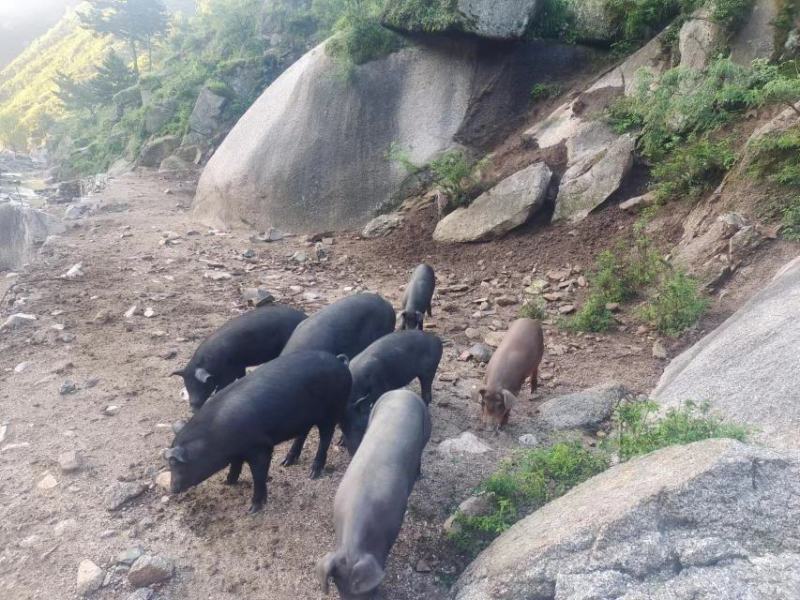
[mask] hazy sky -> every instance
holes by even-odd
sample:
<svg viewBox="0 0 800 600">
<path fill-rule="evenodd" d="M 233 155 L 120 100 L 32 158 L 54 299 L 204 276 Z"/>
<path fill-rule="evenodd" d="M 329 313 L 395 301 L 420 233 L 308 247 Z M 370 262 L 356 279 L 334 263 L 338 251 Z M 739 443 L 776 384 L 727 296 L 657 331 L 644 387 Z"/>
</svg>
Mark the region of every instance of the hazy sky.
<svg viewBox="0 0 800 600">
<path fill-rule="evenodd" d="M 32 41 L 51 27 L 60 19 L 67 7 L 77 5 L 79 0 L 0 0 L 0 69 L 8 63 Z"/>
</svg>

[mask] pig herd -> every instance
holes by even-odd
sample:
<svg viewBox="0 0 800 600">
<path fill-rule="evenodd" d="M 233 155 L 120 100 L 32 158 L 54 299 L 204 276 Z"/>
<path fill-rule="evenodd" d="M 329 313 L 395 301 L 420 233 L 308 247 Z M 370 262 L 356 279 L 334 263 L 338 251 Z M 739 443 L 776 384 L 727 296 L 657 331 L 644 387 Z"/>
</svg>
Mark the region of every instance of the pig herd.
<svg viewBox="0 0 800 600">
<path fill-rule="evenodd" d="M 379 295 L 363 293 L 344 298 L 310 316 L 287 306 L 273 305 L 262 307 L 233 319 L 203 341 L 185 368 L 172 374 L 183 378 L 193 415 L 188 422 L 176 424 L 174 442 L 164 453 L 170 468 L 172 493 L 184 492 L 227 467 L 227 484 L 236 484 L 246 462 L 252 474 L 253 489 L 250 513 L 262 510 L 266 504 L 268 475 L 275 445 L 293 440 L 282 466 L 296 465 L 309 432 L 316 426 L 320 438 L 309 476 L 316 478 L 322 474 L 337 424 L 341 428 L 343 442 L 352 458 L 334 499 L 335 549 L 319 561 L 316 572 L 326 593 L 332 578 L 344 600 L 370 597 L 383 579 L 385 563 L 402 526 L 410 493 L 421 471 L 422 454 L 431 434 L 430 405 L 434 378 L 443 353 L 440 337 L 423 331 L 425 314 L 430 315 L 435 283 L 434 269 L 424 264 L 416 268 L 404 293 L 400 315 L 401 331 L 394 332 L 397 318 L 394 308 Z M 543 345 L 541 324 L 522 318 L 513 324 L 488 366 L 486 383 L 475 392 L 485 419 L 502 428 L 526 377 L 534 391 Z M 422 397 L 403 388 L 418 378 Z"/>
</svg>

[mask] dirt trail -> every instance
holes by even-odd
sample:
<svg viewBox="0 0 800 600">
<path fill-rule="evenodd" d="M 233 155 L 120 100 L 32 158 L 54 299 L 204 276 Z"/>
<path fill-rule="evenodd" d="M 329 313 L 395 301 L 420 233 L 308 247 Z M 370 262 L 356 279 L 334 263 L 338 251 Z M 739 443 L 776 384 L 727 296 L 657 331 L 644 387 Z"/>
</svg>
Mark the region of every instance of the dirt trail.
<svg viewBox="0 0 800 600">
<path fill-rule="evenodd" d="M 181 383 L 167 374 L 185 364 L 200 339 L 243 308 L 240 287 L 264 286 L 279 300 L 312 311 L 355 290 L 376 290 L 397 305 L 410 267 L 423 258 L 436 267 L 442 288 L 467 283 L 467 291 L 438 294 L 430 326 L 446 340 L 445 357 L 434 389 L 433 438 L 424 458 L 423 476 L 414 491 L 404 529 L 392 555 L 382 593 L 385 600 L 443 599 L 463 560 L 441 535 L 441 526 L 456 505 L 515 447 L 520 434 L 535 433 L 543 442 L 549 435 L 537 429 L 536 404 L 555 395 L 616 379 L 643 393 L 651 387 L 664 365 L 651 357 L 652 340 L 636 334 L 634 323 L 613 334 L 595 336 L 565 335 L 548 326 L 544 385 L 533 401 L 523 400 L 505 433 L 480 432 L 469 390 L 484 374 L 481 366 L 457 358 L 472 343 L 463 332 L 468 325 L 484 333 L 505 328 L 520 306 L 492 307 L 497 313 L 474 317 L 481 297 L 522 297 L 522 277 L 566 266 L 589 267 L 595 253 L 608 242 L 599 232 L 630 218 L 602 213 L 574 231 L 552 227 L 532 237 L 530 228 L 497 244 L 442 249 L 429 242 L 428 213 L 419 213 L 392 239 L 368 242 L 338 234 L 323 263 L 299 265 L 289 257 L 298 250 L 313 256 L 315 250 L 296 237 L 270 244 L 250 241 L 248 232 L 219 234 L 192 223 L 188 210 L 193 185 L 133 174 L 113 182 L 97 199 L 101 208 L 42 250 L 42 258 L 18 278 L 23 282 L 14 292 L 18 310 L 38 315 L 35 325 L 0 334 L 0 423 L 8 423 L 5 439 L 0 441 L 0 597 L 14 600 L 74 598 L 78 562 L 88 558 L 109 571 L 108 582 L 93 598 L 126 598 L 132 591 L 122 567 L 114 566 L 116 556 L 134 546 L 175 560 L 175 576 L 157 588 L 157 598 L 264 599 L 323 598 L 312 571 L 317 559 L 333 546 L 332 498 L 349 459 L 340 448 L 332 449 L 326 475 L 314 482 L 306 478 L 316 440 L 309 442 L 299 466 L 285 469 L 274 463 L 267 510 L 258 516 L 248 516 L 249 472 L 240 487 L 224 487 L 222 474 L 179 498 L 169 498 L 152 482 L 164 465 L 159 452 L 171 442 L 169 424 L 188 415 L 187 403 L 181 399 Z M 435 449 L 441 441 L 471 429 L 493 448 L 484 455 L 445 456 Z M 106 510 L 106 496 L 121 482 L 141 482 L 149 489 L 116 512 Z M 76 474 L 61 473 L 58 455 L 75 449 L 85 462 Z M 56 277 L 80 261 L 85 275 L 75 280 L 36 280 Z M 56 480 L 55 488 L 42 490 L 38 485 L 49 472 Z M 67 380 L 77 386 L 75 393 L 59 393 Z M 138 314 L 126 319 L 124 313 L 136 304 Z M 422 559 L 433 572 L 417 572 Z M 111 417 L 105 413 L 108 406 L 119 407 Z M 141 312 L 149 307 L 155 314 L 148 319 Z"/>
</svg>

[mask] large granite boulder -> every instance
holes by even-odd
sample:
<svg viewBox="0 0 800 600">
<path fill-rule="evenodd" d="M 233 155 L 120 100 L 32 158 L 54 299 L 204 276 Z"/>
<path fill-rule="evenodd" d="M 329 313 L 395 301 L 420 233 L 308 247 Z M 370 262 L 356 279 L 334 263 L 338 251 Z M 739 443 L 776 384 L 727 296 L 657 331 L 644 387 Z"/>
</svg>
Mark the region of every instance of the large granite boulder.
<svg viewBox="0 0 800 600">
<path fill-rule="evenodd" d="M 467 242 L 484 241 L 501 237 L 513 229 L 527 222 L 543 206 L 552 174 L 546 163 L 538 162 L 510 176 L 479 197 L 469 207 L 456 209 L 439 222 L 433 234 L 434 240 L 441 242 Z"/>
<path fill-rule="evenodd" d="M 203 136 L 210 137 L 214 135 L 219 129 L 222 123 L 223 115 L 225 107 L 228 101 L 226 97 L 218 94 L 204 86 L 199 94 L 189 119 L 189 130 Z"/>
<path fill-rule="evenodd" d="M 652 396 L 662 406 L 675 406 L 688 400 L 699 402 L 709 401 L 714 410 L 729 420 L 747 424 L 757 429 L 753 435 L 775 447 L 800 448 L 800 369 L 798 365 L 800 336 L 800 258 L 788 265 L 759 293 L 714 331 L 672 361 L 665 371 Z"/>
<path fill-rule="evenodd" d="M 159 167 L 162 161 L 175 151 L 180 144 L 180 137 L 169 135 L 151 140 L 144 145 L 140 153 L 138 164 L 144 167 Z"/>
<path fill-rule="evenodd" d="M 540 0 L 435 0 L 425 7 L 417 0 L 399 0 L 388 4 L 383 20 L 386 26 L 402 33 L 440 33 L 452 31 L 459 31 L 493 39 L 517 39 L 524 35 L 530 23 L 544 3 Z"/>
<path fill-rule="evenodd" d="M 468 567 L 455 586 L 455 600 L 644 600 L 684 600 L 733 598 L 788 600 L 800 597 L 800 453 L 750 446 L 731 440 L 709 440 L 685 446 L 672 446 L 609 469 L 548 504 L 504 533 Z"/>
<path fill-rule="evenodd" d="M 680 67 L 702 70 L 706 68 L 713 57 L 719 54 L 725 42 L 725 30 L 713 20 L 707 10 L 699 10 L 680 27 L 679 38 Z"/>
<path fill-rule="evenodd" d="M 60 233 L 64 230 L 63 226 L 58 220 L 44 212 L 15 203 L 1 203 L 0 208 L 0 271 L 18 269 L 33 258 L 36 250 L 46 239 L 48 235 Z"/>
<path fill-rule="evenodd" d="M 566 142 L 568 163 L 560 185 L 552 221 L 568 220 L 572 222 L 580 221 L 609 198 L 620 186 L 633 164 L 633 155 L 635 147 L 635 137 L 629 134 L 617 135 L 606 124 L 599 121 L 589 121 L 583 123 Z"/>
<path fill-rule="evenodd" d="M 273 226 L 297 232 L 350 229 L 365 225 L 378 211 L 400 200 L 409 183 L 409 175 L 402 165 L 386 158 L 393 144 L 405 151 L 412 162 L 422 166 L 456 144 L 481 148 L 516 126 L 529 108 L 529 91 L 535 82 L 572 73 L 586 65 L 592 52 L 582 48 L 543 44 L 522 44 L 480 52 L 480 42 L 460 39 L 407 48 L 358 67 L 348 80 L 336 76 L 337 68 L 321 44 L 283 73 L 239 121 L 208 163 L 199 183 L 195 200 L 195 216 L 205 224 L 221 227 L 244 223 L 263 229 Z"/>
</svg>

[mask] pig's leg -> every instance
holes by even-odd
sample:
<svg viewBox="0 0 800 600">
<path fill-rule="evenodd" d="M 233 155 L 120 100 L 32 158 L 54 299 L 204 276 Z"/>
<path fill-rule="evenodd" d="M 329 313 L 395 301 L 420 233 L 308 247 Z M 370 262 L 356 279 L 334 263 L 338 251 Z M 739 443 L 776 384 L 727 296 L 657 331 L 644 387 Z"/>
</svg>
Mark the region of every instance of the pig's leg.
<svg viewBox="0 0 800 600">
<path fill-rule="evenodd" d="M 281 465 L 286 467 L 294 465 L 298 462 L 300 456 L 306 439 L 308 435 L 309 431 L 307 431 L 295 439 L 290 449 L 285 458 L 282 462 Z"/>
<path fill-rule="evenodd" d="M 328 450 L 332 440 L 335 428 L 335 423 L 328 425 L 322 425 L 318 427 L 320 438 L 318 450 L 312 465 L 311 474 L 311 479 L 316 479 L 320 477 L 326 463 Z"/>
<path fill-rule="evenodd" d="M 531 394 L 535 393 L 538 387 L 538 366 L 535 366 L 532 371 L 530 380 L 531 388 Z"/>
<path fill-rule="evenodd" d="M 419 377 L 422 398 L 427 405 L 430 405 L 432 401 L 432 389 L 433 377 L 426 374 Z"/>
<path fill-rule="evenodd" d="M 429 304 L 427 309 L 427 313 L 429 317 L 433 317 L 432 312 L 432 308 L 431 304 Z"/>
<path fill-rule="evenodd" d="M 240 457 L 232 461 L 225 483 L 228 485 L 235 485 L 238 483 L 244 461 Z"/>
<path fill-rule="evenodd" d="M 261 511 L 264 507 L 267 497 L 267 486 L 268 474 L 273 452 L 273 447 L 268 447 L 263 449 L 255 451 L 246 459 L 251 471 L 253 482 L 253 493 L 251 506 L 248 512 L 252 514 Z"/>
<path fill-rule="evenodd" d="M 510 413 L 510 409 L 503 414 L 503 415 L 500 421 L 499 422 L 497 430 L 503 429 L 507 424 L 509 419 Z"/>
</svg>

